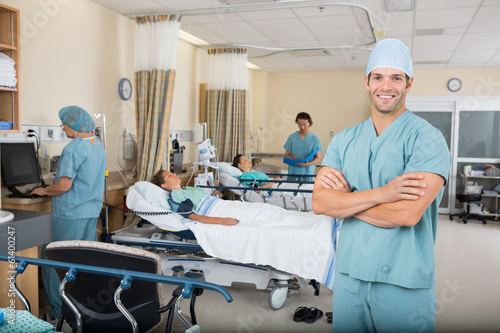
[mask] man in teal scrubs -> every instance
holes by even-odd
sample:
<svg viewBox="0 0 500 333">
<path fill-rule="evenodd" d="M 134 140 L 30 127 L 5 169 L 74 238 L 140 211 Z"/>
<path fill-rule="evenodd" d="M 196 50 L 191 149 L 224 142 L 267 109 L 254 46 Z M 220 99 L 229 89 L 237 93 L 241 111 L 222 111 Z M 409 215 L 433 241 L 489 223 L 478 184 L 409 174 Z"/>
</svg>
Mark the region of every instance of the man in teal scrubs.
<svg viewBox="0 0 500 333">
<path fill-rule="evenodd" d="M 410 52 L 401 41 L 387 38 L 379 43 L 370 56 L 366 73 L 365 84 L 371 104 L 371 118 L 340 133 L 332 139 L 326 152 L 322 167 L 316 179 L 313 196 L 313 208 L 315 213 L 345 219 L 340 231 L 335 268 L 335 277 L 333 299 L 333 332 L 434 332 L 436 313 L 434 246 L 437 226 L 437 212 L 449 171 L 451 160 L 446 142 L 440 131 L 407 109 L 405 105 L 406 95 L 410 90 L 413 82 L 413 72 Z"/>
</svg>

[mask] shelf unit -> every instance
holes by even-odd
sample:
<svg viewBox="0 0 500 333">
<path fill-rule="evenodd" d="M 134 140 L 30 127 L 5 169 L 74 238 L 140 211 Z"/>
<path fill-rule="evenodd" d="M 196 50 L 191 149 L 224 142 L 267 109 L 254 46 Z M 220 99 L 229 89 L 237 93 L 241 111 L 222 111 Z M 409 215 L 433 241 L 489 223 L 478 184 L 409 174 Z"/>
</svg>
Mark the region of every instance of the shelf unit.
<svg viewBox="0 0 500 333">
<path fill-rule="evenodd" d="M 14 60 L 17 79 L 17 85 L 15 89 L 12 88 L 0 87 L 0 119 L 3 121 L 12 122 L 13 124 L 11 129 L 0 130 L 3 133 L 17 133 L 21 131 L 20 114 L 20 14 L 18 9 L 17 9 L 0 4 L 0 51 Z"/>
<path fill-rule="evenodd" d="M 493 207 L 489 207 L 491 212 L 488 214 L 478 214 L 485 217 L 492 217 L 497 221 L 500 217 L 500 211 L 499 202 L 500 194 L 486 194 L 482 194 L 483 199 L 488 198 L 492 198 L 494 202 Z M 495 186 L 500 184 L 500 177 L 488 176 L 471 176 L 460 173 L 461 178 L 462 176 L 464 193 L 465 193 L 465 187 L 469 179 L 470 180 L 477 180 L 478 184 L 482 184 L 486 181 L 493 182 L 494 180 Z M 483 190 L 484 192 L 484 185 Z"/>
</svg>

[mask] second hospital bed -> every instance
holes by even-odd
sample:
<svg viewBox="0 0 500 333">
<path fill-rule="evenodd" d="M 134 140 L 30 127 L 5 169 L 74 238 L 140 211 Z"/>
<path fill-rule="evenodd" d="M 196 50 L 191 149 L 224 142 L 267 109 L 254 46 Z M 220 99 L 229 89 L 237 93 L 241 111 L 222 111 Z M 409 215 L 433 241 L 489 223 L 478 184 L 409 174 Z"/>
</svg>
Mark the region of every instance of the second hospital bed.
<svg viewBox="0 0 500 333">
<path fill-rule="evenodd" d="M 332 290 L 333 282 L 334 248 L 341 221 L 330 217 L 285 210 L 271 205 L 224 200 L 209 196 L 203 199 L 195 213 L 202 215 L 237 218 L 240 222 L 235 226 L 229 226 L 206 224 L 186 219 L 170 211 L 166 199 L 167 192 L 161 188 L 148 182 L 139 182 L 130 188 L 127 197 L 127 206 L 144 219 L 153 224 L 120 232 L 112 236 L 112 240 L 116 243 L 168 249 L 163 255 L 162 267 L 164 275 L 176 275 L 180 271 L 189 276 L 197 277 L 222 286 L 229 286 L 234 282 L 254 283 L 258 289 L 270 289 L 269 304 L 272 309 L 282 308 L 288 293 L 296 292 L 298 288 L 306 285 L 305 281 L 313 281 L 312 285 L 319 289 L 318 281 Z M 170 234 L 162 233 L 167 231 L 191 230 L 196 237 L 196 241 L 181 240 Z"/>
<path fill-rule="evenodd" d="M 227 189 L 240 197 L 242 201 L 266 203 L 292 210 L 304 211 L 308 212 L 312 211 L 312 192 L 314 185 L 312 182 L 286 182 L 276 183 L 267 189 L 262 189 L 258 191 L 252 190 L 247 186 L 243 186 L 238 176 L 242 172 L 238 169 L 225 163 L 219 162 L 219 184 L 218 189 Z"/>
</svg>

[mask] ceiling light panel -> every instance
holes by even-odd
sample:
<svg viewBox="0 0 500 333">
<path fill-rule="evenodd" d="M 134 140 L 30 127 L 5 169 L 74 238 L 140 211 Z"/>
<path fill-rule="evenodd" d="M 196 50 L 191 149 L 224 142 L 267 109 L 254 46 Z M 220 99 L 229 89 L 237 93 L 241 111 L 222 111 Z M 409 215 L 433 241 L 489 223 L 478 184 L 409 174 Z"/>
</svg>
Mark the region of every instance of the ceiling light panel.
<svg viewBox="0 0 500 333">
<path fill-rule="evenodd" d="M 412 11 L 414 8 L 414 1 L 412 0 L 384 0 L 385 10 L 388 12 Z"/>
<path fill-rule="evenodd" d="M 418 36 L 438 35 L 442 35 L 444 31 L 444 29 L 441 29 L 436 28 L 432 29 L 418 29 L 415 31 L 415 35 Z"/>
</svg>

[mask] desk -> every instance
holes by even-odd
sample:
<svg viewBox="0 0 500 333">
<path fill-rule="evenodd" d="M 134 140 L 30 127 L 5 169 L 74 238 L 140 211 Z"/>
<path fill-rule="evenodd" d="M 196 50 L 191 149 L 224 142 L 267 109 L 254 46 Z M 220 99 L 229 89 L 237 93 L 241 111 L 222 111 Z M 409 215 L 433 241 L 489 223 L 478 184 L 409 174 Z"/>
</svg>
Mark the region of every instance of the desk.
<svg viewBox="0 0 500 333">
<path fill-rule="evenodd" d="M 19 198 L 4 196 L 1 201 L 3 209 L 14 209 L 32 211 L 51 212 L 51 197 L 25 198 Z"/>
<path fill-rule="evenodd" d="M 38 250 L 38 246 L 48 243 L 52 240 L 52 217 L 51 213 L 10 209 L 6 209 L 14 214 L 14 220 L 0 224 L 0 253 L 9 255 L 9 244 L 14 243 L 16 256 L 39 258 Z M 29 265 L 25 272 L 17 277 L 17 285 L 28 300 L 31 306 L 32 314 L 38 317 L 39 313 L 38 271 L 38 266 Z M 11 298 L 9 295 L 9 279 L 12 270 L 7 262 L 0 261 L 0 307 L 4 308 L 8 306 Z M 15 297 L 16 309 L 25 310 L 20 300 Z"/>
</svg>

